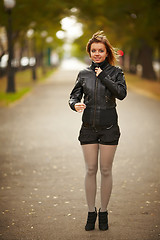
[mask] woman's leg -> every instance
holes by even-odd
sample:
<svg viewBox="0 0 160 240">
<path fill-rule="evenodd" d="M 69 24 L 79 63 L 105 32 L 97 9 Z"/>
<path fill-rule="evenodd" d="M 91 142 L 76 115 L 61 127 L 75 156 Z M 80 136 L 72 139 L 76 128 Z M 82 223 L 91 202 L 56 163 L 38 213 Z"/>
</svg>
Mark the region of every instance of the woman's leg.
<svg viewBox="0 0 160 240">
<path fill-rule="evenodd" d="M 98 168 L 98 156 L 99 144 L 87 144 L 82 146 L 85 162 L 86 167 L 85 186 L 86 198 L 88 206 L 88 212 L 94 212 L 95 210 L 95 202 L 97 186 L 96 181 L 96 176 Z"/>
<path fill-rule="evenodd" d="M 112 165 L 115 153 L 117 146 L 115 145 L 104 145 L 100 144 L 100 162 L 101 180 L 101 212 L 105 212 L 107 209 L 107 208 L 111 194 L 112 188 Z"/>
</svg>

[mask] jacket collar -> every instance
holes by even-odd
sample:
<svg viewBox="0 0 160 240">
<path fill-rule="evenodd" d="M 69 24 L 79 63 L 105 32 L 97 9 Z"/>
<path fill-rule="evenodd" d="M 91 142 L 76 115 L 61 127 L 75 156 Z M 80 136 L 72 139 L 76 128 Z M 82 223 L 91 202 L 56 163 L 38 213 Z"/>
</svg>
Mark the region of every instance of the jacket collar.
<svg viewBox="0 0 160 240">
<path fill-rule="evenodd" d="M 107 57 L 103 62 L 99 63 L 95 63 L 93 60 L 92 63 L 90 66 L 91 69 L 94 70 L 95 70 L 96 67 L 99 67 L 103 70 L 107 68 L 107 67 L 111 65 L 108 63 Z"/>
</svg>

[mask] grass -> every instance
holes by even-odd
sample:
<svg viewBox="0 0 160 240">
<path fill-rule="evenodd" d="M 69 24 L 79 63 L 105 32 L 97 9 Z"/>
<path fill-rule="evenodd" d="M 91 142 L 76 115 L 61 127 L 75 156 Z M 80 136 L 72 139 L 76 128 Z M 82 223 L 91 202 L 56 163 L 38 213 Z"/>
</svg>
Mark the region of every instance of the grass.
<svg viewBox="0 0 160 240">
<path fill-rule="evenodd" d="M 154 98 L 155 99 L 160 100 L 160 81 L 153 81 L 145 79 L 142 79 L 142 78 L 138 76 L 133 74 L 125 73 L 125 76 L 128 88 L 131 89 L 132 89 L 138 93 L 142 94 L 148 97 Z"/>
<path fill-rule="evenodd" d="M 8 106 L 12 103 L 21 98 L 27 93 L 31 91 L 36 84 L 44 81 L 54 70 L 52 69 L 47 69 L 46 74 L 44 75 L 42 74 L 42 70 L 41 68 L 37 68 L 37 80 L 35 81 L 32 80 L 32 74 L 31 69 L 29 69 L 22 71 L 18 72 L 15 74 L 15 78 L 16 92 L 14 93 L 6 93 L 7 83 L 7 76 L 0 78 L 0 107 Z"/>
<path fill-rule="evenodd" d="M 11 103 L 19 99 L 24 95 L 32 89 L 30 88 L 25 88 L 15 93 L 10 93 L 0 92 L 0 106 L 7 106 Z"/>
</svg>

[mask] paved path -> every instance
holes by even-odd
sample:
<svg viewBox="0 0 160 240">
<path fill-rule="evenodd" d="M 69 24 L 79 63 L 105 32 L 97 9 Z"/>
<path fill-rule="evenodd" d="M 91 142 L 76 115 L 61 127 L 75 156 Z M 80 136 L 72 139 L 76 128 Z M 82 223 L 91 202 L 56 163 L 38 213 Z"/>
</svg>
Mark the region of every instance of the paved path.
<svg viewBox="0 0 160 240">
<path fill-rule="evenodd" d="M 109 208 L 109 217 L 110 229 L 106 232 L 99 232 L 97 224 L 94 232 L 85 232 L 84 228 L 87 212 L 83 183 L 85 170 L 80 146 L 77 137 L 81 122 L 81 115 L 70 110 L 67 103 L 69 95 L 74 83 L 77 71 L 73 72 L 64 69 L 51 76 L 45 84 L 38 85 L 31 94 L 12 107 L 0 109 L 0 232 L 0 239 L 5 240 L 68 240 L 72 239 L 81 240 L 104 240 L 160 240 L 160 139 L 160 102 L 129 92 L 128 97 L 122 102 L 118 101 L 119 121 L 122 133 L 120 143 L 115 157 L 113 173 L 114 177 L 114 186 Z M 100 206 L 99 191 L 98 187 L 97 208 Z M 98 183 L 101 178 L 98 174 Z"/>
</svg>

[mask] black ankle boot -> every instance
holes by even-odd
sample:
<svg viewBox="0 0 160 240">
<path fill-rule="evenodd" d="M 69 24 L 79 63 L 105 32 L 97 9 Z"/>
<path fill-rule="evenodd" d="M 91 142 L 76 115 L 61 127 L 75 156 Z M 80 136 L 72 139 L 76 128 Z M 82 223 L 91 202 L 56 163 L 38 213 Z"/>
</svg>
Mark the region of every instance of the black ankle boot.
<svg viewBox="0 0 160 240">
<path fill-rule="evenodd" d="M 98 212 L 99 218 L 99 229 L 103 231 L 108 230 L 108 212 L 107 211 L 105 212 L 100 212 L 100 208 L 99 210 L 99 214 Z"/>
<path fill-rule="evenodd" d="M 95 224 L 97 216 L 97 211 L 95 207 L 95 212 L 88 212 L 88 216 L 87 221 L 85 228 L 86 231 L 90 231 L 95 229 Z"/>
</svg>

